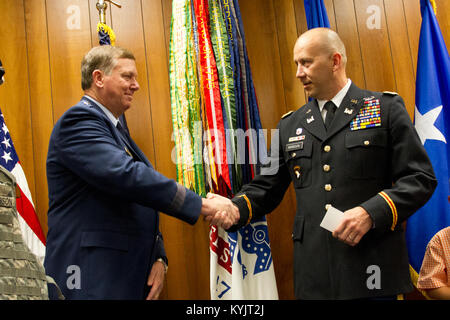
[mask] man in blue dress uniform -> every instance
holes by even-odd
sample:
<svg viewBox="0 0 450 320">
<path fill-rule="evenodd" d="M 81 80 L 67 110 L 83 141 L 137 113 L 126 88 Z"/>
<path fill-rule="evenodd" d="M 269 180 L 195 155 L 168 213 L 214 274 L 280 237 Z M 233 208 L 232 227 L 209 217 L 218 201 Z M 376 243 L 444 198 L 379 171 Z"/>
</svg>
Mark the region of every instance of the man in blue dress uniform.
<svg viewBox="0 0 450 320">
<path fill-rule="evenodd" d="M 139 89 L 135 59 L 132 53 L 124 49 L 110 46 L 101 46 L 91 49 L 82 60 L 82 87 L 85 93 L 80 102 L 68 110 L 57 122 L 51 135 L 47 161 L 47 173 L 49 193 L 48 230 L 45 264 L 46 272 L 54 278 L 67 299 L 156 299 L 161 292 L 168 263 L 160 230 L 158 210 L 191 224 L 195 223 L 201 213 L 212 223 L 229 227 L 237 218 L 215 210 L 214 200 L 203 199 L 191 191 L 156 171 L 146 157 L 123 128 L 119 120 L 120 116 L 131 107 L 134 93 Z"/>
</svg>

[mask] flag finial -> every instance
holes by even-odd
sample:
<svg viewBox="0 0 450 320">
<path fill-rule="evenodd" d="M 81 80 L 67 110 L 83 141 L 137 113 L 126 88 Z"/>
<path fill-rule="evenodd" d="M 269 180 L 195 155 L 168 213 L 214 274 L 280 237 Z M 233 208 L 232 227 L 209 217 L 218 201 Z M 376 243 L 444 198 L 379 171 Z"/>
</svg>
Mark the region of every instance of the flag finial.
<svg viewBox="0 0 450 320">
<path fill-rule="evenodd" d="M 115 5 L 120 8 L 121 8 L 121 5 L 111 0 L 98 0 L 96 6 L 97 10 L 99 11 L 100 23 L 106 24 L 106 15 L 107 3 L 105 2 L 109 2 Z"/>
</svg>

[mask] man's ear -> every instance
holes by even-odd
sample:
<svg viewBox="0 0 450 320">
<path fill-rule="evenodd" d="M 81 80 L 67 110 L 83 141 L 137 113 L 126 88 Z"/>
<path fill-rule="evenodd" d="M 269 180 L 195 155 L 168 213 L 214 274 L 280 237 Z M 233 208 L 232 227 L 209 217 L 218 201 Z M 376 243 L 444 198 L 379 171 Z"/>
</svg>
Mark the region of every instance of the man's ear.
<svg viewBox="0 0 450 320">
<path fill-rule="evenodd" d="M 93 71 L 92 76 L 93 80 L 93 84 L 97 87 L 102 88 L 104 84 L 104 74 L 101 70 L 97 69 Z"/>
<path fill-rule="evenodd" d="M 342 62 L 342 55 L 340 53 L 336 52 L 332 55 L 333 67 L 333 71 L 337 71 L 341 66 Z"/>
</svg>

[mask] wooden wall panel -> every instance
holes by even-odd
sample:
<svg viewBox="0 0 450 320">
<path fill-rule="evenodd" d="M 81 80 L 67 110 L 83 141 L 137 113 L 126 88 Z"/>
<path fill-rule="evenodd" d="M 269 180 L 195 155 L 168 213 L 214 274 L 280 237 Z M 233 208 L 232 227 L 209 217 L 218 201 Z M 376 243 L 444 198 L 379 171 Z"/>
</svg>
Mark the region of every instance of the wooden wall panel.
<svg viewBox="0 0 450 320">
<path fill-rule="evenodd" d="M 359 88 L 366 88 L 366 81 L 364 73 L 364 67 L 362 61 L 361 49 L 353 1 L 351 0 L 334 0 L 335 15 L 336 23 L 336 31 L 340 36 L 346 47 L 347 59 L 347 75 Z"/>
<path fill-rule="evenodd" d="M 407 109 L 411 118 L 414 118 L 415 92 L 411 90 L 415 85 L 415 74 L 413 68 L 413 60 L 410 55 L 407 25 L 402 2 L 395 0 L 386 0 L 384 1 L 391 53 L 393 64 L 395 83 L 395 91 L 399 93 L 403 98 Z"/>
<path fill-rule="evenodd" d="M 336 19 L 335 14 L 334 1 L 332 0 L 325 0 L 323 1 L 326 8 L 328 18 L 329 18 L 330 27 L 332 30 L 336 30 Z"/>
<path fill-rule="evenodd" d="M 167 156 L 171 154 L 174 144 L 171 138 L 172 126 L 172 115 L 170 105 L 168 53 L 168 49 L 166 46 L 166 35 L 164 27 L 164 21 L 163 10 L 161 1 L 143 1 L 143 25 L 144 29 L 146 58 L 148 77 L 149 96 L 152 108 L 152 124 L 153 132 L 162 132 L 154 142 L 155 156 L 155 164 L 160 172 L 172 177 L 176 177 L 176 169 L 173 161 L 167 161 Z"/>
<path fill-rule="evenodd" d="M 278 45 L 275 18 L 272 1 L 268 0 L 264 1 L 256 0 L 243 0 L 239 1 L 245 33 L 245 37 L 254 83 L 256 95 L 258 98 L 259 109 L 262 120 L 262 124 L 264 128 L 274 128 L 286 109 L 283 91 L 283 85 L 281 71 L 280 57 L 278 49 Z M 259 68 L 254 68 L 256 64 Z"/>
<path fill-rule="evenodd" d="M 283 85 L 285 96 L 285 103 L 286 107 L 285 112 L 298 109 L 301 106 L 306 103 L 306 96 L 304 91 L 298 82 L 292 81 L 296 75 L 296 66 L 293 60 L 293 48 L 298 37 L 297 34 L 297 24 L 295 14 L 295 8 L 292 0 L 278 0 L 274 6 L 274 10 L 276 17 L 276 25 L 278 44 L 281 66 Z"/>
<path fill-rule="evenodd" d="M 36 179 L 35 207 L 45 235 L 48 230 L 47 222 L 48 196 L 46 174 L 46 160 L 49 140 L 54 121 L 52 102 L 52 96 L 49 55 L 46 11 L 45 0 L 25 1 L 25 8 L 28 54 L 30 97 L 32 129 L 33 137 L 33 158 L 35 165 L 35 170 L 34 174 Z M 42 17 L 42 19 L 37 19 L 32 17 Z"/>
<path fill-rule="evenodd" d="M 437 9 L 437 17 L 440 27 L 442 33 L 446 44 L 447 50 L 450 46 L 450 12 L 449 5 L 448 1 L 442 0 L 435 0 Z"/>
<path fill-rule="evenodd" d="M 48 199 L 45 166 L 49 138 L 54 123 L 64 111 L 79 100 L 82 94 L 80 83 L 80 65 L 82 56 L 93 46 L 98 45 L 97 31 L 98 13 L 95 7 L 96 0 L 1 0 L 0 5 L 0 36 L 2 40 L 0 55 L 7 71 L 5 84 L 0 87 L 0 106 L 4 114 L 28 181 L 40 220 L 46 233 Z M 398 91 L 404 98 L 411 117 L 414 109 L 414 88 L 421 17 L 419 1 L 401 0 L 324 0 L 331 26 L 340 34 L 347 48 L 348 61 L 347 74 L 358 86 L 369 89 Z M 175 166 L 170 159 L 173 147 L 168 69 L 169 32 L 172 0 L 121 0 L 122 9 L 108 7 L 107 22 L 117 34 L 117 44 L 131 49 L 136 54 L 141 89 L 136 95 L 132 109 L 126 114 L 132 135 L 158 170 L 170 178 L 176 178 Z M 295 39 L 307 29 L 302 0 L 240 0 L 247 45 L 263 127 L 269 130 L 275 128 L 282 114 L 301 106 L 307 98 L 295 74 L 292 52 Z M 201 220 L 193 227 L 170 217 L 162 215 L 161 226 L 170 263 L 170 269 L 162 299 L 209 299 L 209 226 Z M 291 230 L 296 203 L 294 192 L 291 186 L 281 204 L 268 218 L 271 246 L 280 299 L 293 299 Z M 443 0 L 436 0 L 438 11 L 437 17 L 446 42 L 450 44 L 450 3 Z M 379 11 L 379 27 L 369 28 L 373 21 L 374 8 Z"/>
<path fill-rule="evenodd" d="M 414 76 L 415 78 L 417 67 L 418 49 L 419 43 L 419 39 L 421 24 L 420 1 L 415 1 L 403 0 L 403 5 L 405 16 L 408 33 L 409 47 L 410 55 L 413 61 L 413 68 Z"/>
<path fill-rule="evenodd" d="M 390 53 L 383 2 L 382 0 L 360 0 L 354 2 L 358 31 L 359 40 L 361 48 L 361 52 L 365 75 L 366 87 L 371 90 L 378 91 L 382 91 L 386 90 L 395 91 L 395 86 L 391 55 Z M 370 19 L 370 15 L 375 15 L 379 12 L 380 26 L 369 29 Z M 378 12 L 371 14 L 367 13 L 369 6 L 377 8 Z"/>
<path fill-rule="evenodd" d="M 48 27 L 48 31 L 51 78 L 52 96 L 53 100 L 54 120 L 57 121 L 66 110 L 73 105 L 78 102 L 82 95 L 80 67 L 83 56 L 91 47 L 91 37 L 89 13 L 88 2 L 77 0 L 46 0 L 46 14 Z"/>
<path fill-rule="evenodd" d="M 298 36 L 307 30 L 307 23 L 304 6 L 304 2 L 302 1 L 297 1 L 293 0 L 294 10 L 295 15 L 296 19 L 297 29 L 297 36 Z"/>
</svg>

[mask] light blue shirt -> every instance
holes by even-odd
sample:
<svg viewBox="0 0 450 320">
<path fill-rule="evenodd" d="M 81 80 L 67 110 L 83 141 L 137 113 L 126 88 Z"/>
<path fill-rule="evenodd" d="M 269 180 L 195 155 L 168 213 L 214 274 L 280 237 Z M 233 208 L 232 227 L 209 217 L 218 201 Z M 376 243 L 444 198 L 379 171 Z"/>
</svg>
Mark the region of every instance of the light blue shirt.
<svg viewBox="0 0 450 320">
<path fill-rule="evenodd" d="M 99 102 L 93 98 L 87 95 L 83 96 L 87 98 L 98 105 L 113 124 L 113 125 L 117 127 L 117 123 L 119 122 L 119 119 L 114 116 L 111 111 L 104 106 Z"/>
</svg>

